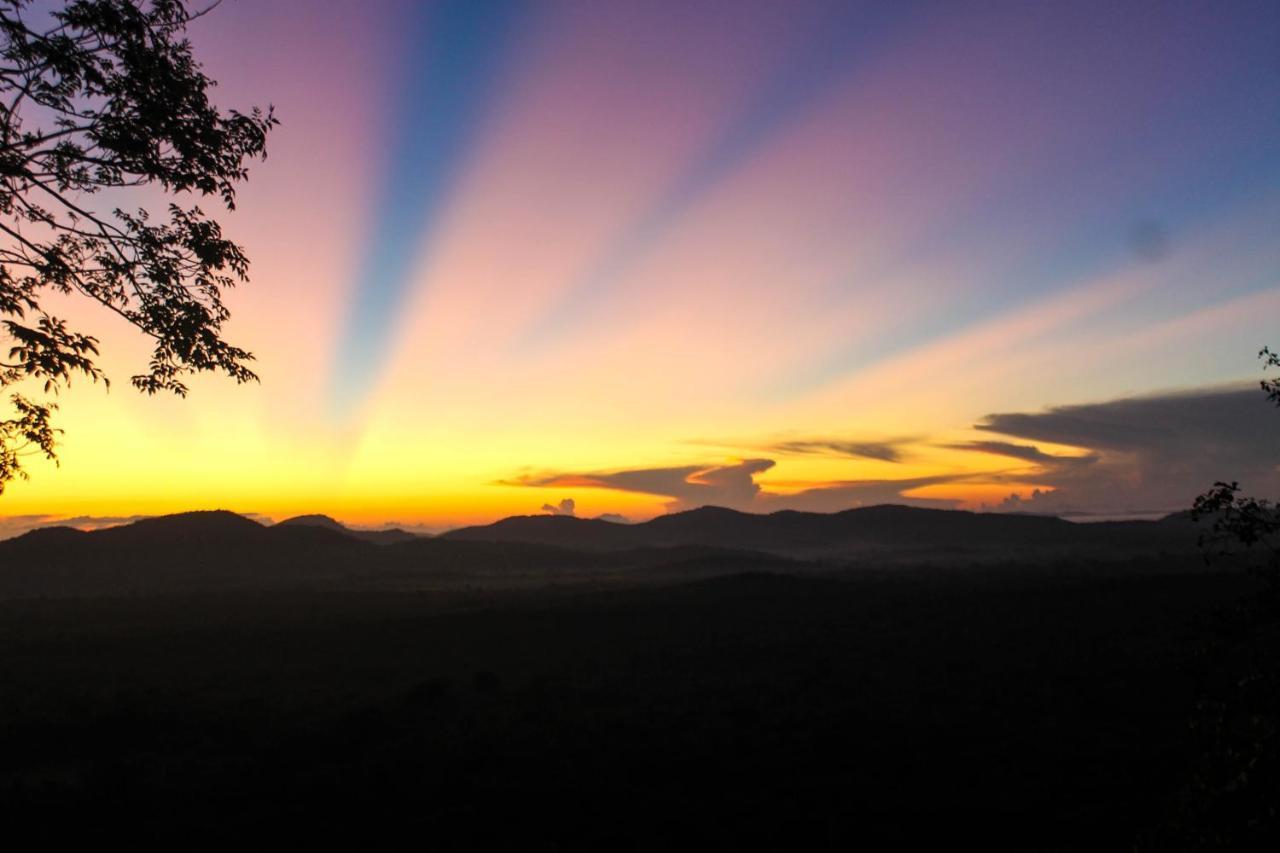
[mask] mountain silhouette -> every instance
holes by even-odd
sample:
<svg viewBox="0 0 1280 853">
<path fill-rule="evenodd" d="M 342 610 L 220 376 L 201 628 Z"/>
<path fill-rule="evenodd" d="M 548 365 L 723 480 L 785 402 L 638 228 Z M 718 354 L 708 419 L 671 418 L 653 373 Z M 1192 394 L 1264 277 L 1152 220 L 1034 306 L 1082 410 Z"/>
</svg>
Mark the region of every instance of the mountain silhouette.
<svg viewBox="0 0 1280 853">
<path fill-rule="evenodd" d="M 392 588 L 473 581 L 511 583 L 527 578 L 542 583 L 569 575 L 603 578 L 626 572 L 672 571 L 694 577 L 741 567 L 784 569 L 790 564 L 783 558 L 701 546 L 604 550 L 512 541 L 472 541 L 413 536 L 381 544 L 320 515 L 268 526 L 227 511 L 207 511 L 150 518 L 127 525 L 86 532 L 64 527 L 42 528 L 0 543 L 0 598 L 150 595 L 253 588 L 291 587 Z"/>
<path fill-rule="evenodd" d="M 118 594 L 142 594 L 328 581 L 358 565 L 354 552 L 373 548 L 370 544 L 339 532 L 312 526 L 268 527 L 228 511 L 201 511 L 145 519 L 127 525 L 86 532 L 59 527 L 36 530 L 0 544 L 0 595 L 11 597 Z"/>
<path fill-rule="evenodd" d="M 378 530 L 358 530 L 346 526 L 329 516 L 321 514 L 308 514 L 294 517 L 278 522 L 277 526 L 301 526 L 328 529 L 376 544 L 386 545 L 415 540 L 422 537 L 399 528 L 390 528 Z"/>
<path fill-rule="evenodd" d="M 1077 523 L 1044 516 L 976 513 L 885 505 L 826 514 L 785 511 L 760 516 L 712 506 L 664 516 L 637 525 L 562 516 L 522 516 L 429 538 L 393 531 L 353 531 L 324 515 L 301 516 L 270 527 L 227 511 L 182 513 L 89 532 L 65 528 L 43 528 L 0 543 L 0 598 L 143 595 L 270 587 L 419 588 L 426 586 L 558 583 L 566 579 L 608 582 L 612 579 L 698 578 L 742 571 L 824 572 L 892 565 L 966 566 L 973 563 L 1050 564 L 1079 559 L 1113 561 L 1140 555 L 1194 555 L 1197 528 L 1183 520 Z"/>
<path fill-rule="evenodd" d="M 1010 550 L 1080 549 L 1114 553 L 1165 548 L 1182 550 L 1194 546 L 1194 529 L 1182 524 L 1145 521 L 1075 523 L 1057 517 L 917 508 L 898 505 L 880 505 L 828 514 L 785 510 L 761 516 L 712 506 L 661 516 L 636 525 L 561 516 L 517 516 L 483 526 L 460 528 L 444 534 L 442 538 L 467 541 L 524 542 L 570 547 L 604 549 L 686 546 L 737 548 L 800 557 L 826 557 L 892 550 L 901 554 L 929 550 L 1002 552 Z"/>
</svg>

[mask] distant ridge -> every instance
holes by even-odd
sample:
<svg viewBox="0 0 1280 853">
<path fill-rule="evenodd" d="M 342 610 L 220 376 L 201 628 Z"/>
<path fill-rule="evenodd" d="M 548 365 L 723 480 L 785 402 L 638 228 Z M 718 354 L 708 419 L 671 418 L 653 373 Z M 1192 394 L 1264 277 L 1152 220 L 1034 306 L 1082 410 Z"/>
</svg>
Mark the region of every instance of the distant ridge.
<svg viewBox="0 0 1280 853">
<path fill-rule="evenodd" d="M 504 541 L 611 550 L 641 547 L 697 546 L 735 548 L 790 555 L 825 556 L 888 549 L 917 549 L 992 550 L 1061 547 L 1115 549 L 1187 546 L 1193 538 L 1185 525 L 1146 521 L 1077 523 L 1052 516 L 974 512 L 922 508 L 885 504 L 827 514 L 785 510 L 767 514 L 753 514 L 712 506 L 661 516 L 639 524 L 624 524 L 562 516 L 514 516 L 489 525 L 461 528 L 442 534 L 446 539 L 497 542 Z"/>
<path fill-rule="evenodd" d="M 0 543 L 0 595 L 10 597 L 148 594 L 324 581 L 337 576 L 336 566 L 353 550 L 370 550 L 370 544 L 336 531 L 315 527 L 267 527 L 232 512 L 219 510 L 193 512 L 143 519 L 130 524 L 86 532 L 60 527 L 38 529 Z"/>
<path fill-rule="evenodd" d="M 0 543 L 0 598 L 144 595 L 280 587 L 385 589 L 558 583 L 569 577 L 601 583 L 615 577 L 686 579 L 743 571 L 824 572 L 872 567 L 1003 565 L 1025 568 L 1158 557 L 1146 565 L 1169 571 L 1168 554 L 1195 563 L 1197 527 L 1180 516 L 1160 521 L 1075 523 L 1052 517 L 939 510 L 883 505 L 829 514 L 783 511 L 761 516 L 713 506 L 664 516 L 637 525 L 562 516 L 518 516 L 484 526 L 459 529 L 438 537 L 370 538 L 367 531 L 352 531 L 325 515 L 302 516 L 270 527 L 227 511 L 193 512 L 141 520 L 127 525 L 86 532 L 64 527 L 39 529 Z"/>
<path fill-rule="evenodd" d="M 329 516 L 321 514 L 307 514 L 286 519 L 278 523 L 276 527 L 289 526 L 315 527 L 336 531 L 365 541 L 384 545 L 415 540 L 422 537 L 398 528 L 390 528 L 379 530 L 357 530 L 346 526 Z"/>
<path fill-rule="evenodd" d="M 195 511 L 141 519 L 129 524 L 111 527 L 91 532 L 91 536 L 118 543 L 130 543 L 142 541 L 195 545 L 236 535 L 253 536 L 259 534 L 263 528 L 258 522 L 226 510 Z"/>
<path fill-rule="evenodd" d="M 789 561 L 773 556 L 716 548 L 646 548 L 606 551 L 511 542 L 476 542 L 407 535 L 403 540 L 376 544 L 324 516 L 312 516 L 268 526 L 227 511 L 208 511 L 149 518 L 126 525 L 85 532 L 66 527 L 41 528 L 0 543 L 0 598 L 126 596 L 273 588 L 420 588 L 422 584 L 508 584 L 527 577 L 540 584 L 572 574 L 601 579 L 625 572 L 668 572 L 684 578 L 728 571 L 740 567 L 785 569 Z"/>
<path fill-rule="evenodd" d="M 295 525 L 321 527 L 343 531 L 347 529 L 344 525 L 329 516 L 321 514 L 304 514 L 277 522 L 276 526 L 291 526 Z"/>
</svg>

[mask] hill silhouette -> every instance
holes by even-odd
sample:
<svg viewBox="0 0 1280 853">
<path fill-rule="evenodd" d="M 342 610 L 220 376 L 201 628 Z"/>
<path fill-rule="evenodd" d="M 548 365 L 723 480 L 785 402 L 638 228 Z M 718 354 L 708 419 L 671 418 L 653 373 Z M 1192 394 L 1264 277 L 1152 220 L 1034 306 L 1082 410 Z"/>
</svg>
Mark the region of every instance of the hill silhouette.
<svg viewBox="0 0 1280 853">
<path fill-rule="evenodd" d="M 399 531 L 354 531 L 323 515 L 300 516 L 270 527 L 227 511 L 181 513 L 91 532 L 49 527 L 0 543 L 0 598 L 132 595 L 283 586 L 326 587 L 434 587 L 469 583 L 512 584 L 615 579 L 695 578 L 747 570 L 824 573 L 893 565 L 963 566 L 978 563 L 1042 564 L 1194 554 L 1196 528 L 1182 520 L 1078 524 L 1053 517 L 972 513 L 885 505 L 826 514 L 786 511 L 760 516 L 712 506 L 659 517 L 639 525 L 561 516 L 514 516 L 487 526 L 459 529 L 432 539 Z"/>
<path fill-rule="evenodd" d="M 355 586 L 445 584 L 471 578 L 494 582 L 610 578 L 620 574 L 693 577 L 744 570 L 829 571 L 851 566 L 919 564 L 962 565 L 977 562 L 1115 560 L 1151 555 L 1194 554 L 1196 528 L 1183 520 L 1077 523 L 1044 516 L 975 513 L 885 505 L 826 514 L 785 511 L 762 516 L 712 506 L 664 516 L 637 525 L 562 516 L 521 516 L 428 538 L 397 531 L 355 531 L 324 515 L 300 516 L 270 527 L 227 511 L 192 512 L 141 520 L 128 525 L 87 532 L 64 528 L 43 528 L 0 544 L 0 597 L 20 597 L 145 594 L 274 586 Z"/>
<path fill-rule="evenodd" d="M 274 587 L 427 587 L 480 581 L 504 584 L 553 581 L 568 577 L 608 579 L 621 573 L 652 572 L 697 577 L 744 567 L 758 569 L 787 568 L 789 560 L 732 549 L 685 546 L 665 548 L 643 547 L 606 551 L 534 543 L 473 541 L 411 536 L 398 541 L 372 540 L 321 515 L 269 526 L 227 511 L 206 511 L 151 518 L 122 526 L 86 532 L 64 527 L 42 528 L 0 543 L 0 598 L 123 596 Z"/>
<path fill-rule="evenodd" d="M 228 512 L 183 513 L 95 532 L 49 527 L 0 544 L 0 697 L 0 743 L 8 767 L 0 777 L 0 820 L 53 837 L 106 830 L 158 838 L 213 831 L 219 844 L 249 837 L 368 843 L 370 827 L 392 827 L 445 848 L 621 849 L 735 846 L 743 848 L 941 846 L 963 833 L 994 849 L 1086 850 L 1100 836 L 1124 842 L 1156 825 L 1195 771 L 1196 746 L 1185 746 L 1198 675 L 1187 664 L 1220 667 L 1201 653 L 1213 626 L 1201 611 L 1229 605 L 1255 578 L 1204 567 L 1186 520 L 1102 524 L 885 506 L 841 513 L 753 515 L 710 507 L 631 526 L 566 518 L 517 518 L 444 536 L 377 545 L 320 516 L 269 526 Z M 429 822 L 404 824 L 425 802 L 433 804 Z M 618 826 L 640 827 L 637 845 L 617 835 Z"/>
<path fill-rule="evenodd" d="M 1076 523 L 1055 517 L 915 508 L 898 505 L 880 505 L 828 514 L 785 510 L 761 516 L 713 506 L 661 516 L 636 525 L 561 516 L 518 516 L 483 526 L 463 528 L 443 534 L 443 538 L 468 541 L 523 542 L 579 548 L 611 549 L 684 546 L 729 547 L 803 558 L 853 556 L 870 552 L 893 552 L 900 555 L 929 551 L 1005 554 L 1013 550 L 1116 554 L 1164 549 L 1185 550 L 1195 546 L 1195 531 L 1189 525 L 1163 521 L 1137 521 Z"/>
<path fill-rule="evenodd" d="M 391 544 L 414 540 L 422 537 L 399 528 L 389 528 L 377 530 L 362 530 L 350 528 L 329 516 L 321 514 L 308 514 L 289 518 L 279 522 L 276 526 L 297 526 L 316 527 L 335 531 L 376 544 Z"/>
<path fill-rule="evenodd" d="M 138 594 L 285 584 L 326 579 L 359 564 L 353 553 L 371 547 L 368 543 L 335 531 L 309 526 L 269 527 L 228 511 L 201 511 L 144 519 L 128 525 L 87 532 L 58 527 L 37 530 L 0 544 L 0 595 L 7 597 L 36 597 L 69 595 Z"/>
</svg>

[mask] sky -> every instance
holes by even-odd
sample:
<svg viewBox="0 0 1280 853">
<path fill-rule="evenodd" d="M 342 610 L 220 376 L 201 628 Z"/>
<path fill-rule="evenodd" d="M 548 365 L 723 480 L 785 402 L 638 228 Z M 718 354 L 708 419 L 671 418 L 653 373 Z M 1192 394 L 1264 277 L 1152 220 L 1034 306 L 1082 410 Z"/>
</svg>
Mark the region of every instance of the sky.
<svg viewBox="0 0 1280 853">
<path fill-rule="evenodd" d="M 1075 518 L 1144 517 L 1181 509 L 1217 479 L 1237 479 L 1251 492 L 1280 494 L 1280 416 L 1258 391 L 1260 347 L 1280 343 L 1280 8 L 1272 2 L 631 2 L 456 0 L 229 0 L 192 26 L 191 38 L 225 108 L 273 103 L 281 122 L 223 224 L 251 257 L 251 282 L 229 294 L 228 338 L 256 354 L 257 386 L 199 376 L 186 400 L 138 395 L 125 380 L 147 363 L 147 343 L 101 310 L 66 299 L 56 313 L 100 338 L 111 390 L 81 382 L 60 396 L 60 466 L 37 462 L 0 497 L 0 536 L 64 519 L 85 528 L 163 512 L 220 507 L 268 519 L 321 511 L 351 524 L 432 530 L 540 511 L 638 519 L 710 503 L 759 512 L 788 508 L 827 511 L 877 503 L 1057 513 Z"/>
</svg>

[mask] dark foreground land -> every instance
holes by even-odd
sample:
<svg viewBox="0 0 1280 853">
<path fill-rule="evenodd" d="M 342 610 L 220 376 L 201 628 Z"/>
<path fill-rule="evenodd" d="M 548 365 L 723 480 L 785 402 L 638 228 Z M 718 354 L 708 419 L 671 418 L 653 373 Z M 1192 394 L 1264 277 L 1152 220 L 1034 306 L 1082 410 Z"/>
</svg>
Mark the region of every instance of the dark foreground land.
<svg viewBox="0 0 1280 853">
<path fill-rule="evenodd" d="M 913 570 L 822 577 L 753 573 L 605 588 L 570 586 L 482 591 L 245 590 L 132 598 L 0 601 L 0 822 L 8 838 L 91 839 L 184 848 L 327 842 L 426 849 L 881 849 L 889 843 L 976 844 L 980 850 L 1172 850 L 1236 819 L 1216 812 L 1217 792 L 1196 789 L 1207 746 L 1197 702 L 1221 692 L 1244 653 L 1230 626 L 1232 606 L 1252 585 L 1240 574 L 1124 568 L 1078 574 L 1004 568 L 970 572 Z M 1241 847 L 1263 836 L 1241 825 L 1224 844 Z"/>
</svg>

